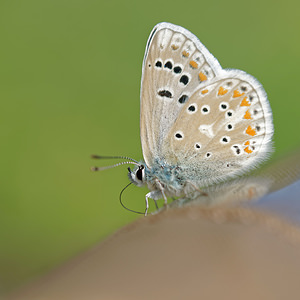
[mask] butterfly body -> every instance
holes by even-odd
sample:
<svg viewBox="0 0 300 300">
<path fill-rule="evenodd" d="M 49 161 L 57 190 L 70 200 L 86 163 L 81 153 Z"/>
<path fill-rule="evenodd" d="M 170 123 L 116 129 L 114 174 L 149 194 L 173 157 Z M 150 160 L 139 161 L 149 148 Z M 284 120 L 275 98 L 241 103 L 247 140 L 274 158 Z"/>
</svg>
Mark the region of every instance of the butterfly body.
<svg viewBox="0 0 300 300">
<path fill-rule="evenodd" d="M 151 195 L 156 194 L 158 198 L 156 200 L 163 197 L 161 193 L 161 188 L 163 189 L 166 196 L 169 197 L 180 197 L 186 195 L 187 184 L 188 180 L 184 176 L 184 171 L 180 166 L 176 165 L 169 165 L 162 161 L 156 161 L 151 169 L 146 166 L 144 162 L 141 162 L 140 166 L 144 166 L 143 173 L 139 180 L 137 177 L 132 177 L 132 174 L 136 174 L 140 167 L 135 168 L 132 172 L 129 172 L 129 177 L 131 181 L 139 186 L 143 185 L 147 185 L 148 189 L 153 192 L 158 192 Z"/>
</svg>

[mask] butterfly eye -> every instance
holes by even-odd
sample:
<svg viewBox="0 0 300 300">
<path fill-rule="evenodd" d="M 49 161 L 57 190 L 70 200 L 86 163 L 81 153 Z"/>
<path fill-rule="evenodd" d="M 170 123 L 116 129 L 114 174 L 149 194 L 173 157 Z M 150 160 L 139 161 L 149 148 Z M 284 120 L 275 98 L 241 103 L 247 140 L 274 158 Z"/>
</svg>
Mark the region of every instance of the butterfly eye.
<svg viewBox="0 0 300 300">
<path fill-rule="evenodd" d="M 141 181 L 143 181 L 143 176 L 144 178 L 143 174 L 144 176 L 144 167 L 142 164 L 137 171 L 136 174 L 137 179 Z"/>
</svg>

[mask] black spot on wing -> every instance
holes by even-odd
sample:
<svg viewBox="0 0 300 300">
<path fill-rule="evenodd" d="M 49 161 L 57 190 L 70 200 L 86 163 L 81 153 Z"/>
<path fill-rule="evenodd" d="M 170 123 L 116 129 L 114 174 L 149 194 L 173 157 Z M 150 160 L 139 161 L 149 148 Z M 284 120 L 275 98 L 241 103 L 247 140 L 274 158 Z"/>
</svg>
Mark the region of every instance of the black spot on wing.
<svg viewBox="0 0 300 300">
<path fill-rule="evenodd" d="M 183 104 L 183 103 L 187 102 L 188 98 L 188 96 L 187 95 L 183 95 L 179 98 L 178 102 L 179 100 L 179 103 Z"/>
<path fill-rule="evenodd" d="M 161 90 L 158 92 L 158 96 L 159 95 L 163 97 L 172 98 L 172 93 L 170 91 L 166 90 Z"/>
<path fill-rule="evenodd" d="M 164 67 L 169 69 L 173 69 L 171 68 L 173 67 L 171 62 L 169 61 L 165 63 Z"/>
<path fill-rule="evenodd" d="M 187 85 L 189 81 L 189 80 L 188 76 L 184 75 L 182 75 L 179 81 L 185 85 Z"/>
</svg>

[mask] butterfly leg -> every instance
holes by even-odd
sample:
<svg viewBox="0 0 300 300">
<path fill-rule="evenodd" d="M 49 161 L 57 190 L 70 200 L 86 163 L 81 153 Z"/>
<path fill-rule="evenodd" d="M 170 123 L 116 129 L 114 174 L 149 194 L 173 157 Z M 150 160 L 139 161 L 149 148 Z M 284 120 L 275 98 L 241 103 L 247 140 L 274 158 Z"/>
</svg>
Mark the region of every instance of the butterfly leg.
<svg viewBox="0 0 300 300">
<path fill-rule="evenodd" d="M 167 204 L 167 198 L 164 192 L 164 188 L 158 179 L 156 179 L 156 182 L 159 188 L 164 199 L 164 205 L 166 208 Z"/>
<path fill-rule="evenodd" d="M 150 198 L 154 200 L 157 210 L 158 208 L 157 203 L 156 201 L 162 197 L 163 197 L 164 201 L 164 205 L 166 208 L 167 204 L 167 198 L 164 191 L 164 188 L 158 179 L 156 179 L 156 183 L 159 189 L 148 193 L 145 197 L 146 204 L 145 215 L 146 217 L 148 210 L 149 206 L 149 202 L 148 199 Z"/>
<path fill-rule="evenodd" d="M 149 203 L 148 198 L 150 197 L 151 193 L 151 192 L 147 194 L 146 193 L 145 199 L 146 205 L 145 214 L 143 215 L 147 216 L 148 209 L 149 207 Z"/>
<path fill-rule="evenodd" d="M 158 210 L 157 201 L 157 200 L 161 198 L 161 191 L 156 190 L 151 192 L 150 192 L 146 194 L 145 199 L 146 203 L 145 216 L 147 216 L 148 209 L 149 207 L 149 203 L 148 199 L 150 198 L 154 200 L 156 207 Z"/>
</svg>

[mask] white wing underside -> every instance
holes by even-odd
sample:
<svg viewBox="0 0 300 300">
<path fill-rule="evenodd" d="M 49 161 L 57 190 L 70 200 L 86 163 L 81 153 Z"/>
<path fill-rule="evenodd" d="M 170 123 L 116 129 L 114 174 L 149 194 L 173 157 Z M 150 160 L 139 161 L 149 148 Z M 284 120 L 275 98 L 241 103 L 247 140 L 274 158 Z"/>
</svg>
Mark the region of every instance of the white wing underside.
<svg viewBox="0 0 300 300">
<path fill-rule="evenodd" d="M 242 173 L 254 167 L 257 163 L 266 158 L 272 149 L 271 139 L 273 134 L 272 115 L 266 95 L 261 85 L 255 78 L 239 70 L 224 70 L 217 61 L 193 34 L 181 27 L 167 23 L 160 23 L 153 29 L 147 44 L 143 65 L 141 96 L 141 112 L 140 119 L 141 139 L 144 159 L 149 169 L 158 161 L 171 165 L 177 165 L 190 170 L 190 176 L 195 178 L 195 182 L 200 181 L 205 182 L 204 178 L 214 178 L 218 180 L 238 173 Z"/>
</svg>

